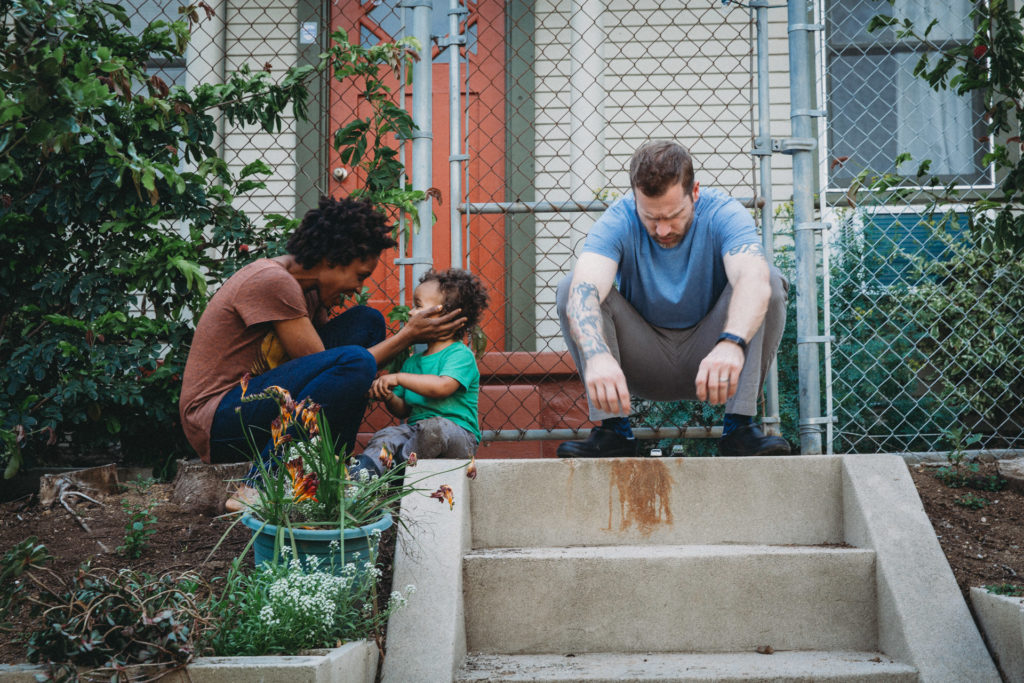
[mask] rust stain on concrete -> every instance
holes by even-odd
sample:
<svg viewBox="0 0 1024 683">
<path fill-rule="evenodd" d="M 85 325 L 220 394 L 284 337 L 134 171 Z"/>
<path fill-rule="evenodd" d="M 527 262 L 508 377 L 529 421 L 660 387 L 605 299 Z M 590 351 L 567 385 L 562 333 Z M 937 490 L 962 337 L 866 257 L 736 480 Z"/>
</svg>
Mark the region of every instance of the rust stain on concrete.
<svg viewBox="0 0 1024 683">
<path fill-rule="evenodd" d="M 624 459 L 611 462 L 609 485 L 609 506 L 608 531 L 612 528 L 615 492 L 617 488 L 620 516 L 619 530 L 625 531 L 635 524 L 638 530 L 645 535 L 649 535 L 658 524 L 673 524 L 673 516 L 669 504 L 673 480 L 664 463 L 654 459 Z"/>
</svg>

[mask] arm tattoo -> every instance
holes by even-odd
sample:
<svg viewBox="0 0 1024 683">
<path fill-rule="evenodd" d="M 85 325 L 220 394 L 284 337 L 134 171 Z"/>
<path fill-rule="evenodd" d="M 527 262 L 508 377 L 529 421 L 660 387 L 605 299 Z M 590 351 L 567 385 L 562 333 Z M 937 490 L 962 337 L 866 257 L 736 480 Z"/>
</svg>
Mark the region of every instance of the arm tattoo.
<svg viewBox="0 0 1024 683">
<path fill-rule="evenodd" d="M 731 249 L 727 252 L 727 255 L 749 254 L 764 257 L 765 255 L 762 245 L 758 243 L 749 243 L 736 246 Z"/>
<path fill-rule="evenodd" d="M 600 311 L 600 302 L 597 287 L 589 282 L 580 282 L 572 287 L 569 298 L 568 307 L 568 316 L 570 323 L 570 331 L 579 348 L 583 358 L 587 359 L 602 353 L 611 353 L 603 334 L 603 321 Z"/>
</svg>

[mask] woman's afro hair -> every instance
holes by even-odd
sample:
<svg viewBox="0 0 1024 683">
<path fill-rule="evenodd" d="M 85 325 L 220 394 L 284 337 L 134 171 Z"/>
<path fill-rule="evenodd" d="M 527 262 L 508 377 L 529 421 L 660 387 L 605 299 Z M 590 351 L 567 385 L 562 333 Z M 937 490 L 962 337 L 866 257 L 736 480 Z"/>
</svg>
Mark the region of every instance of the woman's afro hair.
<svg viewBox="0 0 1024 683">
<path fill-rule="evenodd" d="M 454 336 L 459 337 L 479 323 L 483 312 L 487 307 L 489 299 L 485 286 L 478 276 L 464 270 L 454 268 L 442 271 L 431 270 L 421 275 L 420 282 L 436 281 L 441 291 L 444 301 L 444 313 L 456 309 L 461 309 L 461 316 L 466 317 L 466 323 Z"/>
<path fill-rule="evenodd" d="M 311 269 L 324 259 L 332 266 L 345 266 L 357 259 L 377 257 L 384 249 L 393 248 L 398 244 L 391 236 L 391 227 L 386 216 L 369 201 L 348 198 L 338 199 L 324 197 L 320 199 L 318 208 L 309 210 L 288 240 L 286 250 L 306 269 Z"/>
</svg>

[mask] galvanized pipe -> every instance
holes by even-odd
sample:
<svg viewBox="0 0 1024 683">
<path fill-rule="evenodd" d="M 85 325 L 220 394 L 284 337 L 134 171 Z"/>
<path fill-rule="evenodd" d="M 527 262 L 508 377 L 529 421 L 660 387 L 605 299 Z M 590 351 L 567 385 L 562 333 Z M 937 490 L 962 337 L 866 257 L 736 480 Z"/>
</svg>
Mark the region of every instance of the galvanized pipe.
<svg viewBox="0 0 1024 683">
<path fill-rule="evenodd" d="M 758 117 L 758 135 L 755 146 L 759 153 L 759 192 L 762 200 L 761 213 L 762 240 L 766 258 L 770 264 L 774 262 L 774 249 L 770 118 L 768 12 L 767 2 L 751 2 L 751 7 L 756 9 L 757 51 Z M 775 419 L 765 421 L 773 433 L 780 433 L 777 421 L 780 413 L 779 401 L 777 363 L 774 359 L 767 373 L 765 388 L 765 417 Z"/>
<path fill-rule="evenodd" d="M 463 202 L 461 180 L 461 161 L 466 158 L 462 155 L 461 141 L 461 120 L 460 45 L 466 44 L 459 30 L 460 17 L 467 13 L 462 7 L 459 0 L 449 0 L 449 31 L 447 48 L 449 60 L 449 182 L 449 202 L 451 253 L 451 268 L 462 268 L 464 252 L 459 205 Z"/>
<path fill-rule="evenodd" d="M 430 26 L 433 0 L 405 0 L 404 6 L 411 8 L 412 35 L 419 41 L 421 48 L 421 58 L 413 64 L 412 115 L 416 128 L 413 132 L 412 155 L 412 189 L 426 193 L 432 185 L 432 70 Z M 421 275 L 430 269 L 432 261 L 432 197 L 426 196 L 418 205 L 417 225 L 412 234 L 413 282 L 418 282 Z"/>
<path fill-rule="evenodd" d="M 464 213 L 495 214 L 552 213 L 591 212 L 604 212 L 613 202 L 595 199 L 587 201 L 570 200 L 557 202 L 547 201 L 497 202 L 464 203 L 459 206 L 459 211 Z M 759 198 L 736 198 L 747 208 L 761 208 L 764 204 L 764 199 Z"/>
<path fill-rule="evenodd" d="M 482 441 L 526 441 L 549 440 L 566 440 L 584 438 L 590 433 L 591 428 L 573 429 L 545 429 L 514 430 L 482 430 Z M 648 439 L 677 438 L 683 439 L 710 438 L 716 439 L 721 437 L 722 426 L 712 427 L 668 427 L 662 428 L 634 427 L 632 431 L 637 439 Z"/>
<path fill-rule="evenodd" d="M 814 220 L 814 172 L 816 139 L 812 138 L 811 111 L 811 89 L 813 85 L 809 60 L 809 29 L 807 0 L 789 0 L 788 7 L 789 56 L 793 170 L 793 195 L 795 227 L 812 225 Z M 818 335 L 816 259 L 815 230 L 794 229 L 797 278 L 797 319 L 800 428 L 801 451 L 805 454 L 818 454 L 822 453 L 819 361 L 818 342 L 809 339 Z"/>
</svg>

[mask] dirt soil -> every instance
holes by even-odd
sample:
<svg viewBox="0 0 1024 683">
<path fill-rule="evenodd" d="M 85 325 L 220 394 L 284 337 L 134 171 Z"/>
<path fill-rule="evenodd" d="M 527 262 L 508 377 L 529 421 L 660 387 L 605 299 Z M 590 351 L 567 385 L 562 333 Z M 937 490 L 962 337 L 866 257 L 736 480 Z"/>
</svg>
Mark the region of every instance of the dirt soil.
<svg viewBox="0 0 1024 683">
<path fill-rule="evenodd" d="M 126 484 L 121 493 L 106 498 L 101 506 L 81 500 L 73 506 L 92 531 L 88 534 L 59 503 L 46 510 L 36 503 L 35 497 L 0 504 L 0 554 L 30 536 L 36 536 L 55 558 L 50 568 L 67 577 L 84 561 L 92 557 L 94 567 L 128 567 L 154 574 L 170 571 L 196 570 L 208 579 L 225 575 L 231 560 L 245 548 L 250 532 L 240 524 L 233 527 L 214 554 L 209 555 L 230 526 L 231 519 L 204 516 L 170 502 L 171 484 Z M 988 492 L 946 488 L 934 476 L 935 466 L 910 466 L 910 472 L 958 583 L 965 595 L 970 587 L 1006 583 L 1024 584 L 1024 495 L 1010 490 Z M 122 508 L 122 500 L 136 506 L 155 501 L 158 524 L 140 559 L 125 559 L 115 551 L 123 541 L 128 515 Z M 0 664 L 24 661 L 24 647 L 16 639 L 0 636 Z M 970 492 L 988 500 L 984 508 L 976 510 L 958 505 L 954 502 Z M 15 620 L 18 633 L 30 630 L 33 623 L 24 615 Z M 983 464 L 979 474 L 995 473 L 995 464 Z M 251 551 L 246 562 L 252 564 Z"/>
</svg>

